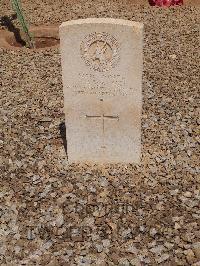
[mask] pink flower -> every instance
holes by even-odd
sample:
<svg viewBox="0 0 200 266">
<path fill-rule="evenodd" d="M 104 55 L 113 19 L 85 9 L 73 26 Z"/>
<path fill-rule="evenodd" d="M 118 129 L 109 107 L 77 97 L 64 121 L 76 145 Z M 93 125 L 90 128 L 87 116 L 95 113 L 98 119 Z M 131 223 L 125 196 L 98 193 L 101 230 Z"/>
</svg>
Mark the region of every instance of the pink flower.
<svg viewBox="0 0 200 266">
<path fill-rule="evenodd" d="M 183 4 L 183 0 L 149 0 L 150 5 L 153 6 L 167 7 L 177 5 L 181 5 Z"/>
</svg>

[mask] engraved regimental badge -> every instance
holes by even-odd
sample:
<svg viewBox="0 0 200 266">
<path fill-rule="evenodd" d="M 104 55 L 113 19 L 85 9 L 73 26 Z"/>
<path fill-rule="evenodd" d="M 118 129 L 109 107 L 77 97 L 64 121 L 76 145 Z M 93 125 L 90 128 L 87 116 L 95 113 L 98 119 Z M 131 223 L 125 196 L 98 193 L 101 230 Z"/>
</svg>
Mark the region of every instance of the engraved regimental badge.
<svg viewBox="0 0 200 266">
<path fill-rule="evenodd" d="M 105 32 L 99 32 L 101 33 L 94 32 L 96 33 L 92 33 L 85 37 L 85 38 L 82 42 L 80 47 L 81 55 L 86 64 L 94 70 L 100 72 L 107 71 L 111 68 L 116 66 L 119 60 L 119 46 L 117 41 L 114 37 L 109 34 Z"/>
</svg>

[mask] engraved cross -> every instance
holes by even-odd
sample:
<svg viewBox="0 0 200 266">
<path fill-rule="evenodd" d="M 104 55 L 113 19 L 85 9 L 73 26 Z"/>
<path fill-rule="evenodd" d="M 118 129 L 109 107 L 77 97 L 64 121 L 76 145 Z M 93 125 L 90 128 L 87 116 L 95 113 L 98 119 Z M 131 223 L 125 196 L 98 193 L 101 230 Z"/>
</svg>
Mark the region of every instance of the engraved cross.
<svg viewBox="0 0 200 266">
<path fill-rule="evenodd" d="M 103 134 L 104 136 L 105 121 L 106 120 L 115 120 L 119 121 L 119 116 L 112 116 L 106 115 L 102 114 L 104 115 L 86 115 L 85 117 L 88 119 L 100 119 L 102 120 L 103 130 Z M 102 147 L 102 148 L 106 148 L 104 144 Z"/>
</svg>

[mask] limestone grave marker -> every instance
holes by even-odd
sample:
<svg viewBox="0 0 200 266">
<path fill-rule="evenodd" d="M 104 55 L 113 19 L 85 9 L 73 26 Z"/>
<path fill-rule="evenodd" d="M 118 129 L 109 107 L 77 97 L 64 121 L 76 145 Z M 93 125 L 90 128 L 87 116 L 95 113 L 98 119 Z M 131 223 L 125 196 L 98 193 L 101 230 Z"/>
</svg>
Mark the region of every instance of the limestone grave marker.
<svg viewBox="0 0 200 266">
<path fill-rule="evenodd" d="M 64 103 L 66 123 L 67 150 L 69 162 L 114 163 L 139 163 L 141 154 L 141 120 L 142 98 L 142 84 L 143 24 L 136 22 L 118 19 L 104 18 L 89 18 L 64 22 L 60 27 L 61 54 L 64 95 Z"/>
</svg>

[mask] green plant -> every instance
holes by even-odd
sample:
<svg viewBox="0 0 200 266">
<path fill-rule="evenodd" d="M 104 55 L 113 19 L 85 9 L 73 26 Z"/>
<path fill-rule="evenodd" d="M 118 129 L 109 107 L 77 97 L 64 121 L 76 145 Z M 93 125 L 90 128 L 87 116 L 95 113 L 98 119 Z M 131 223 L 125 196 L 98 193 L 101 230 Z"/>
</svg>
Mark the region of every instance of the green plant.
<svg viewBox="0 0 200 266">
<path fill-rule="evenodd" d="M 11 0 L 13 9 L 16 13 L 17 15 L 17 17 L 20 23 L 24 33 L 25 33 L 25 37 L 27 45 L 30 48 L 34 48 L 34 40 L 32 35 L 29 30 L 26 20 L 25 20 L 21 6 L 20 0 Z"/>
</svg>

